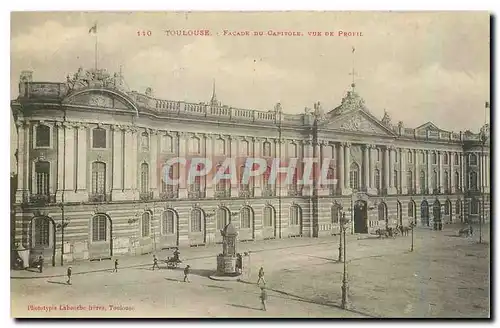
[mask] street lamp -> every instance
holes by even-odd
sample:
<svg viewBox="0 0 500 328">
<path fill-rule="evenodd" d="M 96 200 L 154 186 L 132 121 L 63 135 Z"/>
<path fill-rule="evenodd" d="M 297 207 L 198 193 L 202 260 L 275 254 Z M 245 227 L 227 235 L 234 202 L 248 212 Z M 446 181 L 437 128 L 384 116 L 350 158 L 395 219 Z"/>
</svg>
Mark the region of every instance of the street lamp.
<svg viewBox="0 0 500 328">
<path fill-rule="evenodd" d="M 414 229 L 416 225 L 414 221 L 412 220 L 410 224 L 411 232 L 411 247 L 410 252 L 413 252 L 414 250 Z"/>
<path fill-rule="evenodd" d="M 343 275 L 341 291 L 342 291 L 341 304 L 342 309 L 347 309 L 349 301 L 348 300 L 348 292 L 349 288 L 348 285 L 347 270 L 346 247 L 346 231 L 348 227 L 350 220 L 346 218 L 345 212 L 342 212 L 341 223 L 341 228 L 342 230 L 341 235 L 343 235 L 344 246 L 343 249 L 343 264 L 344 262 L 343 271 Z"/>
<path fill-rule="evenodd" d="M 482 243 L 482 222 L 484 218 L 484 183 L 483 179 L 484 173 L 484 166 L 483 162 L 484 154 L 484 147 L 487 139 L 486 130 L 485 132 L 486 127 L 484 125 L 480 132 L 481 150 L 481 157 L 479 163 L 480 172 L 481 180 L 480 178 L 481 183 L 480 188 L 481 186 L 481 214 L 479 218 L 479 243 Z"/>
</svg>

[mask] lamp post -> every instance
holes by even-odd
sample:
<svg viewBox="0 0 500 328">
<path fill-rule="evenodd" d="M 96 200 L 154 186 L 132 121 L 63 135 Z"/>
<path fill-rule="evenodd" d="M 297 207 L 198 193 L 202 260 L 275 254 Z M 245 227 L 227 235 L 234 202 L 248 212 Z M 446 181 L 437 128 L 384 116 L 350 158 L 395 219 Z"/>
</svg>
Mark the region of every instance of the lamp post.
<svg viewBox="0 0 500 328">
<path fill-rule="evenodd" d="M 349 305 L 348 296 L 348 289 L 349 291 L 348 283 L 347 270 L 346 247 L 346 231 L 348 227 L 348 222 L 349 224 L 350 220 L 346 218 L 345 212 L 342 213 L 341 222 L 341 226 L 343 238 L 344 247 L 343 248 L 343 264 L 344 262 L 343 271 L 343 275 L 341 291 L 342 291 L 341 304 L 341 308 L 343 309 L 347 309 Z"/>
<path fill-rule="evenodd" d="M 410 252 L 413 252 L 414 250 L 414 229 L 416 225 L 414 221 L 412 221 L 410 225 L 411 231 L 411 247 Z"/>
<path fill-rule="evenodd" d="M 479 218 L 479 243 L 482 243 L 482 222 L 484 218 L 484 183 L 483 179 L 484 171 L 484 165 L 483 161 L 484 155 L 484 146 L 486 142 L 487 138 L 485 131 L 485 127 L 484 126 L 481 130 L 480 134 L 481 148 L 481 155 L 479 164 L 481 181 L 481 214 Z"/>
</svg>

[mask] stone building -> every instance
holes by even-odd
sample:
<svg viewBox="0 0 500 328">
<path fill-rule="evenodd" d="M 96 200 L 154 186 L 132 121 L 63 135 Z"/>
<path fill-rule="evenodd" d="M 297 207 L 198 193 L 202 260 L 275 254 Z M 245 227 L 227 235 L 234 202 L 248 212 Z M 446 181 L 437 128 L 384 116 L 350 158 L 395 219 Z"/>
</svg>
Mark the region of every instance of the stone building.
<svg viewBox="0 0 500 328">
<path fill-rule="evenodd" d="M 479 220 L 483 195 L 485 220 L 489 219 L 490 162 L 489 127 L 484 127 L 486 139 L 482 141 L 481 134 L 444 131 L 430 122 L 411 129 L 402 122 L 393 125 L 387 111 L 381 120 L 372 115 L 353 85 L 335 109 L 326 112 L 318 102 L 301 114 L 286 114 L 279 103 L 269 111 L 242 109 L 221 105 L 214 92 L 209 103 L 193 103 L 157 99 L 149 87 L 144 94 L 125 90 L 119 74 L 110 75 L 104 70 L 85 71 L 80 69 L 64 83 L 32 82 L 32 72 L 23 72 L 19 84 L 19 97 L 10 103 L 18 130 L 17 179 L 13 219 L 15 243 L 30 248 L 32 258 L 43 255 L 49 263 L 106 258 L 123 254 L 143 254 L 175 246 L 184 247 L 204 245 L 221 242 L 220 230 L 230 221 L 237 227 L 240 241 L 297 237 L 318 237 L 338 233 L 341 213 L 351 218 L 351 233 L 370 233 L 381 227 L 407 224 L 414 219 L 419 225 L 432 227 L 434 222 L 450 223 Z M 269 184 L 267 173 L 245 184 L 215 183 L 207 178 L 198 178 L 188 185 L 173 186 L 163 183 L 162 164 L 171 157 L 194 155 L 216 158 L 233 157 L 294 158 L 313 157 L 331 160 L 328 175 L 338 180 L 336 184 L 299 185 L 296 178 L 291 184 Z M 179 177 L 184 169 L 177 167 L 170 173 Z"/>
</svg>

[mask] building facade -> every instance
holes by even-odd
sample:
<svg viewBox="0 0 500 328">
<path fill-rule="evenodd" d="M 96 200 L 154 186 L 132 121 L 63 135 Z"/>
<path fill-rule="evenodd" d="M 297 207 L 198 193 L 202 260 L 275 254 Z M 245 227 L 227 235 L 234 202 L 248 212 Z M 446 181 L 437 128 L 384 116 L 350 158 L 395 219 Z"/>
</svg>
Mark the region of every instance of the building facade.
<svg viewBox="0 0 500 328">
<path fill-rule="evenodd" d="M 298 237 L 317 237 L 339 233 L 339 218 L 344 213 L 351 218 L 351 233 L 371 233 L 384 226 L 407 225 L 413 220 L 420 225 L 432 227 L 434 223 L 478 221 L 482 212 L 489 221 L 490 160 L 489 127 L 484 125 L 482 134 L 443 131 L 430 122 L 415 128 L 406 127 L 402 122 L 393 125 L 387 112 L 381 120 L 372 115 L 353 85 L 336 109 L 324 111 L 319 103 L 299 114 L 285 114 L 280 104 L 267 111 L 240 109 L 223 105 L 216 99 L 215 88 L 210 102 L 199 104 L 157 99 L 149 87 L 144 94 L 126 91 L 118 74 L 111 76 L 104 70 L 85 71 L 81 69 L 64 83 L 32 82 L 32 72 L 22 72 L 19 87 L 19 97 L 10 103 L 18 132 L 17 187 L 13 209 L 13 243 L 30 249 L 32 259 L 41 255 L 52 265 L 66 261 L 99 259 L 124 254 L 143 254 L 167 248 L 205 245 L 221 242 L 220 230 L 230 221 L 238 228 L 240 241 Z M 299 158 L 298 172 L 304 168 L 299 159 L 313 157 L 329 163 L 328 176 L 337 180 L 336 184 L 322 185 L 315 176 L 313 185 L 301 185 L 296 177 L 291 184 L 269 184 L 267 173 L 246 183 L 223 181 L 216 183 L 203 176 L 186 185 L 172 186 L 163 181 L 163 164 L 172 157 L 209 157 L 216 163 L 227 157 L 281 159 Z M 169 174 L 177 177 L 185 175 L 185 168 L 176 165 Z"/>
</svg>

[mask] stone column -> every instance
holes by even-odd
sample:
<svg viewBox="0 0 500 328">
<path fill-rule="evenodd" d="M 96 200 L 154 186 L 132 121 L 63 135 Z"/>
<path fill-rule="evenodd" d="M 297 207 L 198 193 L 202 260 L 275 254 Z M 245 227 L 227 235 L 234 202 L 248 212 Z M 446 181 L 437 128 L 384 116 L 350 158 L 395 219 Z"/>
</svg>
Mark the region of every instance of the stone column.
<svg viewBox="0 0 500 328">
<path fill-rule="evenodd" d="M 406 164 L 408 159 L 407 158 L 408 156 L 412 156 L 411 152 L 410 152 L 406 149 L 401 148 L 400 151 L 400 183 L 401 193 L 403 194 L 407 194 L 408 192 L 407 179 Z"/>
<path fill-rule="evenodd" d="M 364 145 L 363 150 L 363 172 L 364 170 L 363 179 L 363 186 L 366 192 L 367 191 L 368 191 L 370 187 L 370 167 L 369 156 L 368 154 L 370 150 L 370 146 L 368 145 Z"/>
<path fill-rule="evenodd" d="M 124 191 L 126 195 L 124 195 L 125 199 L 130 200 L 135 200 L 139 198 L 139 195 L 137 187 L 138 176 L 137 175 L 137 164 L 138 160 L 137 155 L 137 130 L 132 127 L 128 127 L 125 131 L 124 152 L 123 169 L 125 173 L 124 176 Z"/>
<path fill-rule="evenodd" d="M 116 125 L 112 126 L 112 167 L 113 171 L 112 178 L 112 193 L 111 191 L 113 201 L 121 200 L 125 200 L 126 198 L 124 195 L 124 179 L 127 175 L 128 172 L 123 172 L 126 168 L 124 161 L 124 142 L 125 144 L 124 136 L 123 127 Z"/>
<path fill-rule="evenodd" d="M 17 188 L 15 198 L 15 203 L 21 203 L 28 200 L 29 196 L 29 172 L 30 168 L 29 161 L 29 126 L 25 122 L 21 120 L 17 120 L 16 124 L 18 136 L 17 167 Z"/>
<path fill-rule="evenodd" d="M 374 180 L 374 171 L 375 167 L 374 158 L 375 157 L 374 153 L 375 145 L 370 145 L 368 155 L 369 153 L 369 186 L 373 194 L 374 193 L 373 191 L 375 183 Z"/>
<path fill-rule="evenodd" d="M 389 193 L 390 185 L 390 164 L 389 151 L 389 147 L 386 147 L 384 150 L 384 175 L 384 187 L 387 192 L 388 193 Z"/>
<path fill-rule="evenodd" d="M 339 175 L 338 188 L 339 194 L 343 194 L 343 190 L 345 189 L 345 185 L 344 178 L 345 171 L 344 150 L 344 143 L 340 143 L 338 149 L 338 160 L 337 164 Z"/>
<path fill-rule="evenodd" d="M 439 186 L 438 186 L 440 193 L 443 193 L 445 189 L 447 189 L 444 185 L 444 169 L 443 162 L 444 152 L 442 151 L 438 151 L 437 157 L 438 161 L 438 166 L 439 182 L 438 180 Z"/>
<path fill-rule="evenodd" d="M 414 180 L 414 191 L 415 193 L 419 193 L 420 183 L 419 178 L 420 180 L 419 160 L 419 153 L 415 148 L 414 150 L 410 150 L 410 153 L 412 153 L 414 166 L 413 178 Z"/>
<path fill-rule="evenodd" d="M 476 155 L 479 159 L 477 168 L 479 168 L 479 171 L 477 175 L 478 181 L 477 185 L 480 191 L 481 190 L 482 190 L 483 183 L 482 178 L 482 155 L 481 153 L 477 154 L 476 152 Z"/>
<path fill-rule="evenodd" d="M 450 191 L 452 194 L 456 192 L 456 187 L 457 181 L 455 181 L 455 176 L 454 157 L 455 153 L 448 152 L 449 164 L 449 171 Z"/>
<path fill-rule="evenodd" d="M 345 143 L 344 148 L 344 162 L 345 180 L 344 178 L 345 185 L 344 194 L 349 194 L 353 191 L 350 187 L 350 173 L 349 175 L 350 170 L 351 158 L 350 153 L 351 149 L 350 148 L 351 144 L 349 143 Z"/>
<path fill-rule="evenodd" d="M 465 193 L 465 189 L 466 183 L 465 185 L 466 171 L 466 154 L 462 152 L 461 154 L 460 152 L 460 187 L 463 193 L 464 191 Z"/>
<path fill-rule="evenodd" d="M 426 186 L 428 190 L 429 194 L 431 194 L 432 184 L 432 174 L 431 163 L 430 159 L 431 159 L 430 153 L 427 149 L 426 152 L 426 168 L 427 173 L 426 175 L 427 181 Z"/>
<path fill-rule="evenodd" d="M 65 136 L 63 122 L 59 122 L 56 124 L 57 128 L 57 181 L 56 202 L 62 202 L 64 190 L 64 152 Z"/>
<path fill-rule="evenodd" d="M 298 179 L 299 183 L 297 187 L 299 190 L 302 186 L 303 194 L 303 196 L 312 196 L 313 194 L 313 186 L 309 184 L 301 185 L 300 186 L 300 180 L 304 181 L 304 177 L 302 176 L 303 174 L 304 167 L 301 163 L 302 159 L 299 155 L 298 157 L 297 166 L 297 171 L 299 175 Z M 303 143 L 304 147 L 303 157 L 312 158 L 315 150 L 313 149 L 318 146 L 316 145 L 318 144 L 313 144 L 312 140 L 307 140 Z M 305 181 L 312 180 L 312 169 L 311 171 L 311 176 L 308 177 Z"/>
<path fill-rule="evenodd" d="M 227 154 L 226 158 L 236 158 L 238 148 L 237 141 L 236 137 L 230 135 L 227 140 L 229 144 L 229 150 Z M 228 183 L 229 183 L 230 187 L 230 192 L 231 198 L 238 198 L 239 196 L 239 183 L 235 184 L 231 183 L 233 179 L 230 179 Z M 231 168 L 230 167 L 229 172 L 233 173 Z"/>
<path fill-rule="evenodd" d="M 150 156 L 149 166 L 150 174 L 150 190 L 153 194 L 153 199 L 158 199 L 159 197 L 158 176 L 159 167 L 158 162 L 158 146 L 159 146 L 158 130 L 151 130 L 149 134 L 150 138 L 150 150 L 149 148 Z"/>
<path fill-rule="evenodd" d="M 75 197 L 75 192 L 76 188 L 75 181 L 76 156 L 75 155 L 76 151 L 75 142 L 75 131 L 73 123 L 65 123 L 64 127 L 65 131 L 65 136 L 64 140 L 65 144 L 64 169 L 64 202 L 73 202 L 78 200 Z"/>
<path fill-rule="evenodd" d="M 390 147 L 389 148 L 389 159 L 390 185 L 389 194 L 397 194 L 398 190 L 397 189 L 397 185 L 394 183 L 395 179 L 394 175 L 395 167 L 395 163 L 396 149 L 392 146 Z"/>
<path fill-rule="evenodd" d="M 88 130 L 86 124 L 79 124 L 76 126 L 77 136 L 77 189 L 77 197 L 81 202 L 85 202 L 88 199 L 87 182 L 88 181 L 87 176 L 88 169 L 87 162 L 87 136 Z"/>
<path fill-rule="evenodd" d="M 178 167 L 179 171 L 179 183 L 178 188 L 179 192 L 178 194 L 180 199 L 186 199 L 188 196 L 188 191 L 190 182 L 188 174 L 189 172 L 189 167 L 191 164 L 187 155 L 187 144 L 189 140 L 189 136 L 184 132 L 178 132 L 177 136 L 178 144 L 178 158 L 184 158 L 188 161 L 185 163 L 179 163 Z"/>
<path fill-rule="evenodd" d="M 250 146 L 250 153 L 251 157 L 256 158 L 262 158 L 261 146 L 258 138 L 252 137 L 250 143 L 249 148 Z M 254 195 L 255 197 L 259 197 L 262 196 L 263 179 L 263 175 L 264 174 L 253 177 Z"/>
<path fill-rule="evenodd" d="M 487 193 L 489 193 L 490 183 L 490 158 L 489 153 L 487 153 L 485 159 L 485 166 L 486 184 L 486 188 L 488 188 L 484 191 Z"/>
</svg>

